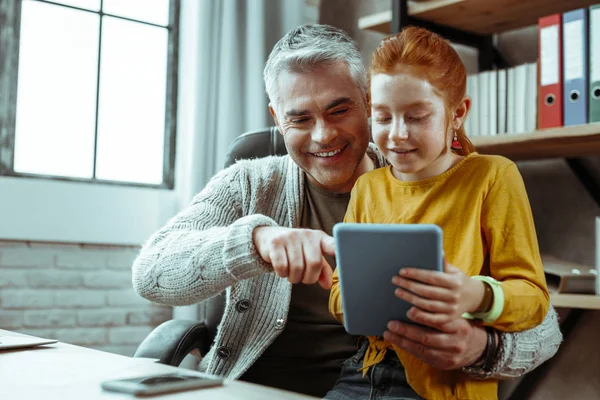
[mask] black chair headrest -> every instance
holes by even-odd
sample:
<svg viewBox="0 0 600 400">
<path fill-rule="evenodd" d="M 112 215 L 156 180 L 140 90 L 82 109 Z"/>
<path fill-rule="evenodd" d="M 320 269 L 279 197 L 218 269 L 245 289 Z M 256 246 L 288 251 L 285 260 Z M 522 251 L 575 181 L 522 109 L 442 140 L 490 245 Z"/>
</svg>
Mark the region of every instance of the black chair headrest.
<svg viewBox="0 0 600 400">
<path fill-rule="evenodd" d="M 233 164 L 238 160 L 245 159 L 261 158 L 273 155 L 286 155 L 287 151 L 282 137 L 275 126 L 270 127 L 248 132 L 241 135 L 233 142 L 226 157 L 225 168 Z"/>
</svg>

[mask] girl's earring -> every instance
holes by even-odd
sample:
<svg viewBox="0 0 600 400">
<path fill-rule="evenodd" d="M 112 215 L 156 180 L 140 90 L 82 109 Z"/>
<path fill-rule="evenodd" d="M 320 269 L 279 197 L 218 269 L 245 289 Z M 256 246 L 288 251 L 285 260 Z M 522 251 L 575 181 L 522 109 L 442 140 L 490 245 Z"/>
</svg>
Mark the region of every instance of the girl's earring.
<svg viewBox="0 0 600 400">
<path fill-rule="evenodd" d="M 462 150 L 462 146 L 458 139 L 456 132 L 457 131 L 454 131 L 454 135 L 451 147 L 451 149 L 457 151 Z"/>
</svg>

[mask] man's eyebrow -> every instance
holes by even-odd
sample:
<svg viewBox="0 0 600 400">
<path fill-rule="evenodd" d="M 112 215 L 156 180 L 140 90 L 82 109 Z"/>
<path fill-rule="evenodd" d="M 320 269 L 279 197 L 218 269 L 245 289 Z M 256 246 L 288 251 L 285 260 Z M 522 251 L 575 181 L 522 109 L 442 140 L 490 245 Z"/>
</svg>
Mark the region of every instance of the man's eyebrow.
<svg viewBox="0 0 600 400">
<path fill-rule="evenodd" d="M 285 115 L 287 118 L 291 117 L 295 117 L 304 116 L 309 114 L 309 111 L 307 110 L 302 110 L 292 109 L 288 111 L 286 111 Z"/>
<path fill-rule="evenodd" d="M 353 104 L 354 102 L 351 98 L 347 97 L 342 97 L 337 99 L 336 99 L 329 103 L 326 108 L 328 110 L 336 107 L 342 104 Z"/>
<path fill-rule="evenodd" d="M 332 101 L 326 106 L 326 110 L 331 109 L 343 104 L 352 104 L 355 102 L 349 97 L 342 97 Z M 292 109 L 284 113 L 287 118 L 292 117 L 297 117 L 304 116 L 310 114 L 309 110 Z"/>
</svg>

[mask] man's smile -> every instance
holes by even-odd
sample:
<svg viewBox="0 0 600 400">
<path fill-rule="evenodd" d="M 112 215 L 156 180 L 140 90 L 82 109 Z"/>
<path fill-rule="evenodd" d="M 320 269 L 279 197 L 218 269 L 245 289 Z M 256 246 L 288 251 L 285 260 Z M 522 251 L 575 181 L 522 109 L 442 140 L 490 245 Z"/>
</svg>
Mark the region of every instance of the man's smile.
<svg viewBox="0 0 600 400">
<path fill-rule="evenodd" d="M 344 145 L 344 146 L 336 148 L 329 150 L 317 152 L 310 152 L 311 155 L 321 158 L 327 158 L 335 156 L 341 153 L 347 146 L 348 145 Z"/>
</svg>

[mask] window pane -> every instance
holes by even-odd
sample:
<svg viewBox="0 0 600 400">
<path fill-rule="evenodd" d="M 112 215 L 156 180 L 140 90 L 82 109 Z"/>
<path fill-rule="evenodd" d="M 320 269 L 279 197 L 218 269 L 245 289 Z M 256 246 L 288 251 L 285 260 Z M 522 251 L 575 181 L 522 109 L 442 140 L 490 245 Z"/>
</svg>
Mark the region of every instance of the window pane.
<svg viewBox="0 0 600 400">
<path fill-rule="evenodd" d="M 161 25 L 165 26 L 168 25 L 169 19 L 169 0 L 104 0 L 103 5 L 103 12 L 106 13 Z"/>
<path fill-rule="evenodd" d="M 166 28 L 161 28 L 104 16 L 101 60 L 97 165 L 97 178 L 101 179 L 156 184 L 163 183 L 163 154 L 164 148 L 168 33 Z"/>
<path fill-rule="evenodd" d="M 51 0 L 54 2 L 63 4 L 77 7 L 87 9 L 87 10 L 98 11 L 100 10 L 100 0 Z"/>
<path fill-rule="evenodd" d="M 78 177 L 92 177 L 96 96 L 99 19 L 97 14 L 31 1 L 23 1 L 22 12 L 19 62 L 14 169 L 19 172 Z"/>
</svg>

